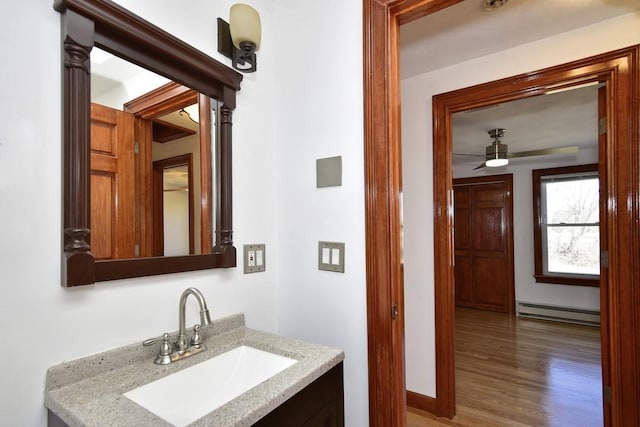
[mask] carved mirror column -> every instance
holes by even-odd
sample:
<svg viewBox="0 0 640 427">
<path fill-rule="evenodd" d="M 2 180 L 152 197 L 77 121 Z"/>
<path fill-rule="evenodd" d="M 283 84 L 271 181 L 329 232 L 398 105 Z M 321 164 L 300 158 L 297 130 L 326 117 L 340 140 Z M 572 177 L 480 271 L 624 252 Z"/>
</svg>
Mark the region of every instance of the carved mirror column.
<svg viewBox="0 0 640 427">
<path fill-rule="evenodd" d="M 90 52 L 94 43 L 94 22 L 69 10 L 63 15 L 63 44 L 64 52 L 63 93 L 70 95 L 65 97 L 63 109 L 64 170 L 63 189 L 64 211 L 64 249 L 66 261 L 63 265 L 63 275 L 69 283 L 86 284 L 95 282 L 94 268 L 88 268 L 93 265 L 94 259 L 90 252 L 90 241 L 89 194 L 89 176 L 87 167 L 79 167 L 89 164 L 90 142 L 90 126 L 74 126 L 75 123 L 90 123 Z"/>
<path fill-rule="evenodd" d="M 220 168 L 217 169 L 215 182 L 217 186 L 217 193 L 218 197 L 215 201 L 216 205 L 232 206 L 232 189 L 231 180 L 223 180 L 222 177 L 231 175 L 232 154 L 230 141 L 232 132 L 232 109 L 236 106 L 230 106 L 225 104 L 220 107 L 220 143 L 217 147 L 216 157 L 220 160 Z M 216 218 L 216 244 L 214 252 L 226 253 L 233 244 L 233 232 L 232 219 L 231 215 L 223 215 L 221 211 Z M 235 252 L 233 255 L 235 259 Z"/>
</svg>

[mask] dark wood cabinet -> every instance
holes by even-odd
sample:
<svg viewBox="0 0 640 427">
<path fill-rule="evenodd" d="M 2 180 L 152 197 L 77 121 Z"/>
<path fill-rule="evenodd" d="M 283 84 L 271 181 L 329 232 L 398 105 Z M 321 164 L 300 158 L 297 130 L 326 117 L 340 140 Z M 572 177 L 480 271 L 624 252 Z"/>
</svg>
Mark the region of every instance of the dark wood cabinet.
<svg viewBox="0 0 640 427">
<path fill-rule="evenodd" d="M 308 386 L 289 399 L 254 425 L 260 427 L 344 427 L 343 363 L 341 362 Z"/>
</svg>

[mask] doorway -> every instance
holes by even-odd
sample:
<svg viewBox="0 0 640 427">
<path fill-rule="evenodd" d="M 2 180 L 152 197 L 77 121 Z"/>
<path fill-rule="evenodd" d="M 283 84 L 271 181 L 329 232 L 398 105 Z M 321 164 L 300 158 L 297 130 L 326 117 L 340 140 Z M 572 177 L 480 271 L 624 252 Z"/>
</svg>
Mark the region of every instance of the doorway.
<svg viewBox="0 0 640 427">
<path fill-rule="evenodd" d="M 181 255 L 210 253 L 212 249 L 213 226 L 212 207 L 212 172 L 210 167 L 212 157 L 211 143 L 216 134 L 218 109 L 215 101 L 178 83 L 170 82 L 125 104 L 125 111 L 132 113 L 135 117 L 135 138 L 139 143 L 139 152 L 136 158 L 136 188 L 137 196 L 140 201 L 136 216 L 139 220 L 140 236 L 140 256 L 145 257 L 157 256 L 162 250 L 159 238 L 154 238 L 154 232 L 160 232 L 161 223 L 155 217 L 160 210 L 154 208 L 153 196 L 154 192 L 154 161 L 175 157 L 190 153 L 192 157 L 190 169 L 192 176 L 190 181 L 192 210 L 189 219 L 193 232 L 193 245 L 190 244 L 188 250 L 181 250 Z"/>
<path fill-rule="evenodd" d="M 521 414 L 531 409 L 559 421 L 572 404 L 575 411 L 581 408 L 578 397 L 590 402 L 589 410 L 578 411 L 589 418 L 589 426 L 595 418 L 602 425 L 601 371 L 600 344 L 592 350 L 593 340 L 600 341 L 599 329 L 588 326 L 562 328 L 566 323 L 549 325 L 549 333 L 556 336 L 557 347 L 565 349 L 554 354 L 547 350 L 536 331 L 546 325 L 538 320 L 525 320 L 520 314 L 575 323 L 583 320 L 577 313 L 597 312 L 600 308 L 599 280 L 598 213 L 598 165 L 576 166 L 598 161 L 598 84 L 591 84 L 577 89 L 560 91 L 455 113 L 453 128 L 454 205 L 455 285 L 455 325 L 456 421 L 469 416 L 469 409 L 487 409 L 486 400 L 473 391 L 486 386 L 487 396 L 492 392 L 495 399 L 509 383 L 494 381 L 493 372 L 500 372 L 500 379 L 510 377 L 529 397 L 525 406 L 518 399 L 508 400 L 514 393 L 506 393 L 504 402 L 512 409 L 513 422 L 523 422 Z M 511 316 L 490 316 L 486 313 L 460 310 L 460 306 L 488 309 L 493 307 L 474 304 L 463 284 L 474 281 L 463 270 L 468 257 L 460 257 L 460 234 L 467 234 L 464 220 L 460 221 L 458 205 L 469 199 L 459 196 L 459 184 L 496 180 L 493 174 L 509 172 L 513 186 L 508 191 L 513 197 L 513 217 L 517 227 L 512 234 L 516 250 L 513 256 L 516 273 L 518 318 Z M 487 167 L 484 161 L 485 145 L 493 146 L 492 140 L 480 138 L 497 125 L 507 123 L 501 139 L 508 151 L 508 164 L 500 167 Z M 575 364 L 576 369 L 561 378 L 557 375 L 559 365 L 576 361 L 569 342 L 581 335 L 580 328 L 590 330 L 589 359 Z M 530 348 L 538 348 L 539 380 L 534 390 L 526 388 L 532 383 L 521 373 L 533 367 Z M 583 376 L 590 380 L 583 382 L 580 391 L 570 391 L 575 400 L 567 399 L 568 395 L 557 391 L 561 382 L 574 383 Z M 549 269 L 545 276 L 534 274 L 535 266 L 542 258 Z M 534 178 L 539 175 L 546 176 L 554 190 L 540 191 L 541 181 Z M 541 223 L 552 223 L 551 230 L 538 233 L 531 232 Z M 500 271 L 490 276 L 497 284 L 501 283 Z M 586 286 L 587 278 L 593 278 L 597 287 Z M 480 372 L 474 369 L 485 362 L 485 369 Z M 539 210 L 549 219 L 542 221 Z M 580 217 L 580 227 L 572 225 Z M 579 129 L 570 123 L 581 123 Z M 543 254 L 538 256 L 535 247 Z M 586 221 L 596 222 L 587 226 Z M 496 364 L 499 359 L 505 365 Z"/>
<path fill-rule="evenodd" d="M 177 256 L 195 253 L 193 179 L 193 155 L 190 153 L 170 158 L 159 160 L 153 162 L 153 198 L 154 256 Z"/>
<path fill-rule="evenodd" d="M 543 89 L 536 93 L 530 93 L 525 96 L 518 94 L 519 89 L 513 89 L 520 77 L 512 78 L 480 85 L 470 89 L 463 89 L 455 92 L 439 95 L 434 98 L 434 115 L 451 113 L 467 109 L 470 101 L 477 107 L 492 105 L 492 101 L 486 101 L 500 97 L 504 102 L 514 99 L 521 99 L 527 96 L 538 95 L 552 89 Z M 450 369 L 449 375 L 453 377 L 455 372 L 454 341 L 449 335 L 454 333 L 442 327 L 437 321 L 441 316 L 450 318 L 452 324 L 455 325 L 455 315 L 452 305 L 440 305 L 436 304 L 436 344 L 443 352 L 451 352 L 451 360 L 439 364 L 440 368 Z M 607 273 L 605 269 L 601 274 L 601 324 L 603 340 L 603 383 L 607 388 L 609 378 L 607 373 L 611 370 L 608 364 L 607 352 L 610 343 L 606 341 L 606 331 L 610 328 L 607 310 Z M 551 80 L 551 87 L 557 85 L 572 86 L 566 74 L 567 70 L 559 70 L 566 67 L 571 72 L 576 72 L 573 63 L 553 69 L 543 70 L 539 72 L 545 78 Z M 448 416 L 455 414 L 455 383 L 447 379 L 447 387 L 438 388 L 438 399 L 448 398 L 451 411 Z M 451 149 L 452 141 L 446 130 L 434 123 L 434 152 L 439 142 Z M 435 297 L 437 302 L 439 294 L 451 292 L 452 282 L 443 283 L 438 280 L 438 272 L 436 268 L 436 280 Z M 600 174 L 604 183 L 612 165 L 606 162 L 606 157 L 600 155 Z M 585 74 L 579 81 L 583 84 L 590 81 L 602 82 L 597 74 Z M 601 227 L 601 250 L 609 250 L 606 244 L 608 233 L 606 227 Z M 444 172 L 439 164 L 434 163 L 434 178 L 436 182 L 443 180 L 437 175 Z M 606 152 L 610 142 L 608 138 L 601 138 L 599 153 Z M 601 199 L 606 200 L 609 189 L 603 184 Z M 436 205 L 443 201 L 437 199 L 442 196 L 435 193 Z M 443 239 L 447 236 L 445 232 L 441 235 L 436 235 L 436 239 Z M 436 376 L 444 375 L 439 368 Z M 485 89 L 480 93 L 476 92 L 479 88 Z M 438 262 L 438 253 L 436 249 L 436 262 Z M 452 185 L 445 182 L 441 183 L 446 186 Z M 527 88 L 527 83 L 523 82 L 523 86 Z M 450 153 L 447 160 L 451 162 Z"/>
<path fill-rule="evenodd" d="M 403 320 L 397 314 L 402 305 L 400 198 L 401 192 L 397 34 L 400 25 L 457 3 L 449 0 L 413 0 L 398 4 L 371 0 L 364 3 L 365 31 L 364 77 L 365 85 L 365 142 L 367 289 L 369 356 L 370 420 L 373 425 L 402 425 L 405 417 L 404 387 Z M 512 80 L 510 88 L 504 88 L 503 96 L 514 99 L 559 85 L 575 84 L 588 75 L 607 82 L 607 105 L 614 113 L 606 126 L 613 136 L 601 158 L 606 167 L 610 206 L 604 219 L 609 236 L 614 236 L 608 247 L 609 264 L 605 276 L 615 278 L 616 286 L 600 285 L 610 327 L 603 336 L 603 357 L 611 356 L 611 394 L 611 419 L 640 424 L 640 409 L 636 404 L 640 399 L 640 365 L 638 358 L 640 351 L 640 320 L 634 313 L 640 302 L 640 294 L 635 287 L 640 269 L 639 190 L 636 177 L 640 175 L 638 156 L 638 75 L 639 47 L 635 46 L 547 70 L 543 73 L 531 73 Z M 434 220 L 436 263 L 434 267 L 437 286 L 435 306 L 450 313 L 436 312 L 436 332 L 437 398 L 433 407 L 438 414 L 452 416 L 455 410 L 450 397 L 454 379 L 452 370 L 452 311 L 453 303 L 452 278 L 452 222 L 450 206 L 451 182 L 451 111 L 459 107 L 441 100 L 434 102 L 434 147 L 435 193 Z M 468 99 L 475 107 L 498 100 L 478 86 L 483 101 Z M 625 211 L 618 211 L 617 206 L 626 206 Z"/>
</svg>

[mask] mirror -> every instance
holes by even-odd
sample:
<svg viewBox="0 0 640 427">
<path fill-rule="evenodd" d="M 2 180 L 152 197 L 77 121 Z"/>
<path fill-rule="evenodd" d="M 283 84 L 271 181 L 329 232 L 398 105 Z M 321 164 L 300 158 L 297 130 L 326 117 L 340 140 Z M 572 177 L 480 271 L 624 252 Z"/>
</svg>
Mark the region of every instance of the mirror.
<svg viewBox="0 0 640 427">
<path fill-rule="evenodd" d="M 63 71 L 64 235 L 63 286 L 77 286 L 101 281 L 212 268 L 235 267 L 236 251 L 232 242 L 231 153 L 231 118 L 242 75 L 234 71 L 114 3 L 95 0 L 55 0 L 54 7 L 62 16 L 64 67 Z M 137 88 L 141 93 L 127 92 L 126 99 L 120 99 L 111 115 L 125 114 L 133 126 L 121 127 L 133 133 L 138 153 L 128 161 L 135 171 L 131 180 L 120 180 L 96 171 L 96 153 L 109 150 L 92 144 L 107 127 L 92 127 L 92 117 L 104 117 L 98 102 L 92 103 L 91 52 L 98 49 L 153 73 L 153 78 L 144 77 Z M 188 231 L 182 242 L 173 244 L 164 228 L 164 221 L 174 221 L 164 215 L 165 171 L 187 177 L 187 187 L 181 192 L 193 194 L 180 209 L 184 214 L 181 221 Z M 123 205 L 122 198 L 113 196 L 114 183 L 121 182 L 126 190 L 135 194 L 129 207 L 133 215 L 125 214 L 127 226 L 113 218 L 103 218 L 95 212 L 117 212 L 110 207 Z M 178 134 L 197 135 L 197 149 L 184 150 L 153 148 L 179 139 Z M 195 116 L 186 111 L 194 106 L 198 116 L 196 124 L 185 126 L 173 122 Z M 102 92 L 100 101 L 103 105 L 107 96 Z M 126 249 L 113 250 L 122 244 Z"/>
<path fill-rule="evenodd" d="M 201 194 L 209 194 L 211 182 L 203 178 L 201 171 L 210 171 L 210 142 L 215 142 L 217 105 L 214 99 L 206 117 L 201 118 L 196 91 L 191 91 L 191 100 L 170 94 L 164 89 L 180 87 L 178 84 L 95 47 L 91 50 L 91 147 L 90 174 L 91 196 L 90 206 L 92 253 L 99 260 L 110 260 L 154 256 L 202 254 L 211 253 L 211 197 L 203 198 Z M 153 112 L 145 113 L 136 107 L 143 100 L 154 100 Z M 171 167 L 174 172 L 163 174 L 162 169 Z M 173 213 L 168 222 L 162 212 Z M 176 172 L 179 167 L 186 168 L 183 174 Z M 177 212 L 183 212 L 180 218 L 176 216 Z M 180 177 L 184 182 L 175 182 Z M 184 202 L 184 208 L 178 208 Z"/>
</svg>

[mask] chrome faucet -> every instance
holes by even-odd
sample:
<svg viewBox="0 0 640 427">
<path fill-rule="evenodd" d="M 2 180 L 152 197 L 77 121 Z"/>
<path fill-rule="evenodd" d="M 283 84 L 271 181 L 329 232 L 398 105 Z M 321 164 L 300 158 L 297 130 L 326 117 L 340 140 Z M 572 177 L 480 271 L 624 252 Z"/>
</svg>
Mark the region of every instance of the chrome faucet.
<svg viewBox="0 0 640 427">
<path fill-rule="evenodd" d="M 200 325 L 195 324 L 193 334 L 188 344 L 185 324 L 186 322 L 186 302 L 190 294 L 197 298 L 200 308 L 200 313 L 201 325 L 210 325 L 211 321 L 208 308 L 204 296 L 198 289 L 192 287 L 185 290 L 180 297 L 179 306 L 179 329 L 177 338 L 173 346 L 170 342 L 170 333 L 164 333 L 162 337 L 153 338 L 143 342 L 143 346 L 150 346 L 162 340 L 160 347 L 158 356 L 155 358 L 154 363 L 164 365 L 200 352 L 207 348 L 202 343 L 200 332 Z"/>
</svg>

